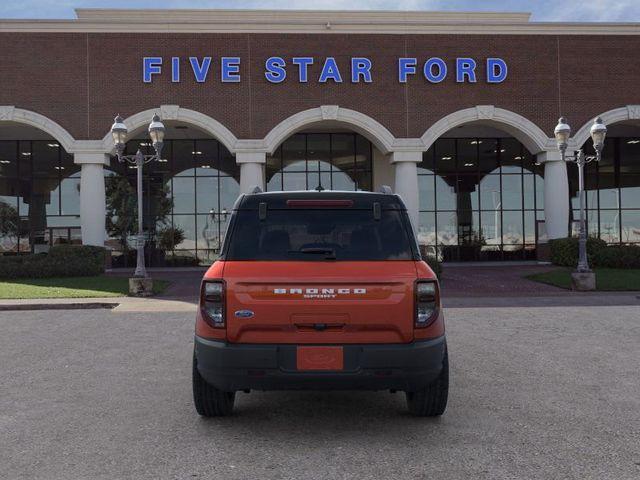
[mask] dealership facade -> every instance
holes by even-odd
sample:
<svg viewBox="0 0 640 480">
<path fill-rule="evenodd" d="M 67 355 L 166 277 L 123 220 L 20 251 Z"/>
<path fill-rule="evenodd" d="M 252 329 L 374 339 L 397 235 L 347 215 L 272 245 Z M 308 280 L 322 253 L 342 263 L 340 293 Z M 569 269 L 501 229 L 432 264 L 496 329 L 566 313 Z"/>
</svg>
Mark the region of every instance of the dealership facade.
<svg viewBox="0 0 640 480">
<path fill-rule="evenodd" d="M 127 152 L 152 150 L 145 128 L 157 112 L 167 129 L 161 161 L 148 163 L 143 170 L 145 228 L 149 233 L 149 262 L 160 264 L 153 251 L 203 264 L 215 259 L 231 207 L 238 195 L 258 186 L 266 190 L 340 189 L 377 190 L 387 184 L 405 200 L 420 241 L 446 260 L 534 259 L 542 243 L 573 233 L 578 214 L 576 165 L 563 163 L 552 134 L 559 117 L 566 116 L 573 129 L 569 150 L 590 149 L 589 127 L 599 115 L 609 129 L 601 162 L 586 167 L 588 232 L 611 243 L 640 243 L 640 64 L 635 60 L 640 47 L 640 24 L 571 24 L 530 22 L 528 14 L 504 13 L 362 12 L 181 10 L 170 11 L 78 10 L 75 20 L 0 20 L 2 87 L 0 91 L 0 253 L 41 252 L 58 243 L 106 244 L 117 258 L 125 250 L 126 234 L 116 220 L 135 185 L 136 167 L 117 162 L 109 129 L 116 113 L 122 116 L 130 132 Z M 183 232 L 177 242 L 160 242 L 160 236 L 173 228 Z"/>
</svg>

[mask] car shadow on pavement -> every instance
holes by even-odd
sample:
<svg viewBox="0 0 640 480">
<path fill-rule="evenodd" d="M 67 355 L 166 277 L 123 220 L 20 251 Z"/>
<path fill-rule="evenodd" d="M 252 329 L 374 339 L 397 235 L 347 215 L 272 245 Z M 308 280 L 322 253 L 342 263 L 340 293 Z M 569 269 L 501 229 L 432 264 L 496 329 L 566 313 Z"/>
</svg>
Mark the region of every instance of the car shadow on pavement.
<svg viewBox="0 0 640 480">
<path fill-rule="evenodd" d="M 283 432 L 291 431 L 292 423 L 307 430 L 317 437 L 338 432 L 343 434 L 360 433 L 366 430 L 368 435 L 386 434 L 392 421 L 396 428 L 403 423 L 410 425 L 430 423 L 436 425 L 442 422 L 443 417 L 427 418 L 416 418 L 407 411 L 404 391 L 392 394 L 387 391 L 379 392 L 335 391 L 328 392 L 314 391 L 293 391 L 289 392 L 253 392 L 249 394 L 237 393 L 236 406 L 232 417 L 204 419 L 203 426 L 215 426 L 214 432 L 218 433 L 227 426 L 236 433 L 245 428 L 253 434 L 259 436 L 261 432 L 270 435 L 279 430 Z"/>
</svg>

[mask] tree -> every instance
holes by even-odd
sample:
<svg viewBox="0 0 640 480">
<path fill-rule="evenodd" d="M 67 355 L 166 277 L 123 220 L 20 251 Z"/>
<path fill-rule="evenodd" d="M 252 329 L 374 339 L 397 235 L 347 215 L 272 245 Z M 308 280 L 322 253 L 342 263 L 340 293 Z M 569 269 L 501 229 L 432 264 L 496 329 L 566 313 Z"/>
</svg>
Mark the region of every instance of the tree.
<svg viewBox="0 0 640 480">
<path fill-rule="evenodd" d="M 21 232 L 20 216 L 17 209 L 13 206 L 3 201 L 0 201 L 0 237 L 4 237 L 15 238 L 16 243 L 18 243 Z"/>
<path fill-rule="evenodd" d="M 130 249 L 127 240 L 129 236 L 137 234 L 137 195 L 136 191 L 127 178 L 122 176 L 111 176 L 106 179 L 106 198 L 107 202 L 106 209 L 107 213 L 106 224 L 107 230 L 112 237 L 117 237 L 124 252 Z M 169 194 L 169 188 L 165 185 L 144 193 L 151 196 L 151 213 L 150 218 L 144 219 L 149 223 L 147 229 L 149 230 L 150 238 L 154 237 L 156 224 L 165 223 L 173 207 L 173 200 Z"/>
<path fill-rule="evenodd" d="M 178 245 L 183 242 L 185 238 L 184 234 L 184 230 L 178 227 L 166 227 L 159 231 L 157 237 L 158 237 L 157 244 L 160 249 L 166 252 L 171 251 Z"/>
</svg>

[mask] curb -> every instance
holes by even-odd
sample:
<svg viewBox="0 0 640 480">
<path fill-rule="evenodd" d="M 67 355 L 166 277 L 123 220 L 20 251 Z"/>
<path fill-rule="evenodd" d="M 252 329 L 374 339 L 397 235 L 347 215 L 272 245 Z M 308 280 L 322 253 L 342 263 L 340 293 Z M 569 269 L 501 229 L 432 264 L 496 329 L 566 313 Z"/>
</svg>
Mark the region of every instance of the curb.
<svg viewBox="0 0 640 480">
<path fill-rule="evenodd" d="M 120 305 L 119 303 L 101 302 L 93 302 L 89 303 L 68 303 L 48 304 L 44 303 L 38 304 L 4 304 L 0 305 L 0 311 L 17 311 L 50 310 L 69 310 L 92 309 L 112 309 Z"/>
</svg>

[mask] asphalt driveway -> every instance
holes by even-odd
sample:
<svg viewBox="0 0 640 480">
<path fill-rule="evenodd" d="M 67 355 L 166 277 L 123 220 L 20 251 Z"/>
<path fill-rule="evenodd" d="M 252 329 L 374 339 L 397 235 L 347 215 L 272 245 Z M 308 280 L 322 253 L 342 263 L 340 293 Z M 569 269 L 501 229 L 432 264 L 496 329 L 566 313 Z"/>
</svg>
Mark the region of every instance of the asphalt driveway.
<svg viewBox="0 0 640 480">
<path fill-rule="evenodd" d="M 386 393 L 239 393 L 235 417 L 209 420 L 200 419 L 192 408 L 190 377 L 193 317 L 190 312 L 137 313 L 102 310 L 78 311 L 0 312 L 0 478 L 85 479 L 163 478 L 170 479 L 216 478 L 233 479 L 326 479 L 561 478 L 640 479 L 640 306 L 607 307 L 459 308 L 447 310 L 452 379 L 449 408 L 441 420 L 417 419 L 405 414 L 404 395 Z"/>
</svg>

